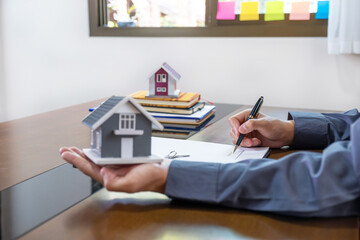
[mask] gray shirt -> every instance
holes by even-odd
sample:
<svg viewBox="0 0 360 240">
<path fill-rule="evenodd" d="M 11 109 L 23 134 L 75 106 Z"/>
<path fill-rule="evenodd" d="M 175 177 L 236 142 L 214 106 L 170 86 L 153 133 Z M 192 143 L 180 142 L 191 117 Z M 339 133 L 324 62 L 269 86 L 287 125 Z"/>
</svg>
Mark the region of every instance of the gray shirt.
<svg viewBox="0 0 360 240">
<path fill-rule="evenodd" d="M 294 140 L 291 147 L 297 149 L 325 149 L 322 153 L 307 151 L 301 151 L 290 154 L 278 160 L 264 158 L 227 164 L 179 161 L 173 161 L 170 166 L 167 180 L 165 193 L 172 198 L 200 201 L 238 208 L 304 217 L 325 217 L 359 215 L 360 211 L 360 113 L 354 109 L 344 113 L 329 114 L 290 112 L 289 117 L 293 119 L 295 124 Z"/>
</svg>

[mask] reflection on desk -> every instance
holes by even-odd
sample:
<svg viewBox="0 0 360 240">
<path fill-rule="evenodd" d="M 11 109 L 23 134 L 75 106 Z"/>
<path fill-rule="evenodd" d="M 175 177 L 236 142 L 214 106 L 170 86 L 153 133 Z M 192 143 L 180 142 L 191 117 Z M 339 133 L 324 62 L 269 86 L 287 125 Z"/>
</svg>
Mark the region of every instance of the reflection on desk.
<svg viewBox="0 0 360 240">
<path fill-rule="evenodd" d="M 357 225 L 356 218 L 332 219 L 307 219 L 283 217 L 269 214 L 264 214 L 192 202 L 172 201 L 164 195 L 150 192 L 146 192 L 131 194 L 109 192 L 103 189 L 82 202 L 27 234 L 22 239 L 69 239 L 245 239 L 338 239 L 357 239 Z"/>
</svg>

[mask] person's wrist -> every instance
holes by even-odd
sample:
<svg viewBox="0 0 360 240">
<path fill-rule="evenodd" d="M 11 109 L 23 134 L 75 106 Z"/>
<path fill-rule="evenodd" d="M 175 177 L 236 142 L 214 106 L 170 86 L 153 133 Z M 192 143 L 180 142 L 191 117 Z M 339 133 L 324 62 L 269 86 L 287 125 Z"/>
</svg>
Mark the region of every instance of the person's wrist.
<svg viewBox="0 0 360 240">
<path fill-rule="evenodd" d="M 160 176 L 159 182 L 157 190 L 157 192 L 162 193 L 164 194 L 165 192 L 167 177 L 169 168 L 171 161 L 170 159 L 165 159 L 160 165 L 160 169 L 159 167 L 160 172 L 159 176 Z"/>
<path fill-rule="evenodd" d="M 286 139 L 285 146 L 290 146 L 292 143 L 294 139 L 294 120 L 287 120 L 286 123 L 286 137 L 287 137 Z"/>
</svg>

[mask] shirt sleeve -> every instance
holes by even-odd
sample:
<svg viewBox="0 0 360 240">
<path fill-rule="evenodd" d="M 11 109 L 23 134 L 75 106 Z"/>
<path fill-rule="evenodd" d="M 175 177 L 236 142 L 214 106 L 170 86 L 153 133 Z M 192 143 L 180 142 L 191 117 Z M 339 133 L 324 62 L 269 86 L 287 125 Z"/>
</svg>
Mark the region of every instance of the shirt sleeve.
<svg viewBox="0 0 360 240">
<path fill-rule="evenodd" d="M 351 128 L 351 140 L 339 141 L 328 146 L 322 153 L 308 152 L 297 152 L 286 156 L 278 160 L 266 159 L 250 160 L 229 164 L 179 161 L 174 161 L 170 164 L 165 193 L 173 198 L 192 200 L 257 211 L 271 212 L 286 215 L 309 217 L 333 217 L 358 215 L 360 210 L 360 184 L 359 169 L 360 153 L 358 149 L 360 145 L 360 118 Z"/>
<path fill-rule="evenodd" d="M 360 114 L 355 108 L 351 110 L 343 113 L 316 113 L 294 112 L 289 112 L 289 119 L 293 119 L 295 126 L 294 139 L 291 148 L 298 149 L 322 149 L 326 147 L 330 144 L 336 141 L 349 140 L 350 136 L 350 128 L 351 124 L 355 122 L 359 118 Z"/>
</svg>

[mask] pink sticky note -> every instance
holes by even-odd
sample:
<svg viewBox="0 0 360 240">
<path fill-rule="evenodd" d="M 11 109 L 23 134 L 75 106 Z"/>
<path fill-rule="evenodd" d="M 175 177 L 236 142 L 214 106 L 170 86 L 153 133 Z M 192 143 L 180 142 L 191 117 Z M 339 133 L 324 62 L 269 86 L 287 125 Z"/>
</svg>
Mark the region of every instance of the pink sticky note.
<svg viewBox="0 0 360 240">
<path fill-rule="evenodd" d="M 292 4 L 289 20 L 310 20 L 310 14 L 309 10 L 310 6 L 310 2 L 306 1 L 308 2 L 293 2 Z"/>
<path fill-rule="evenodd" d="M 229 2 L 218 2 L 217 7 L 217 12 L 216 19 L 219 20 L 235 20 L 235 2 L 233 1 Z"/>
</svg>

